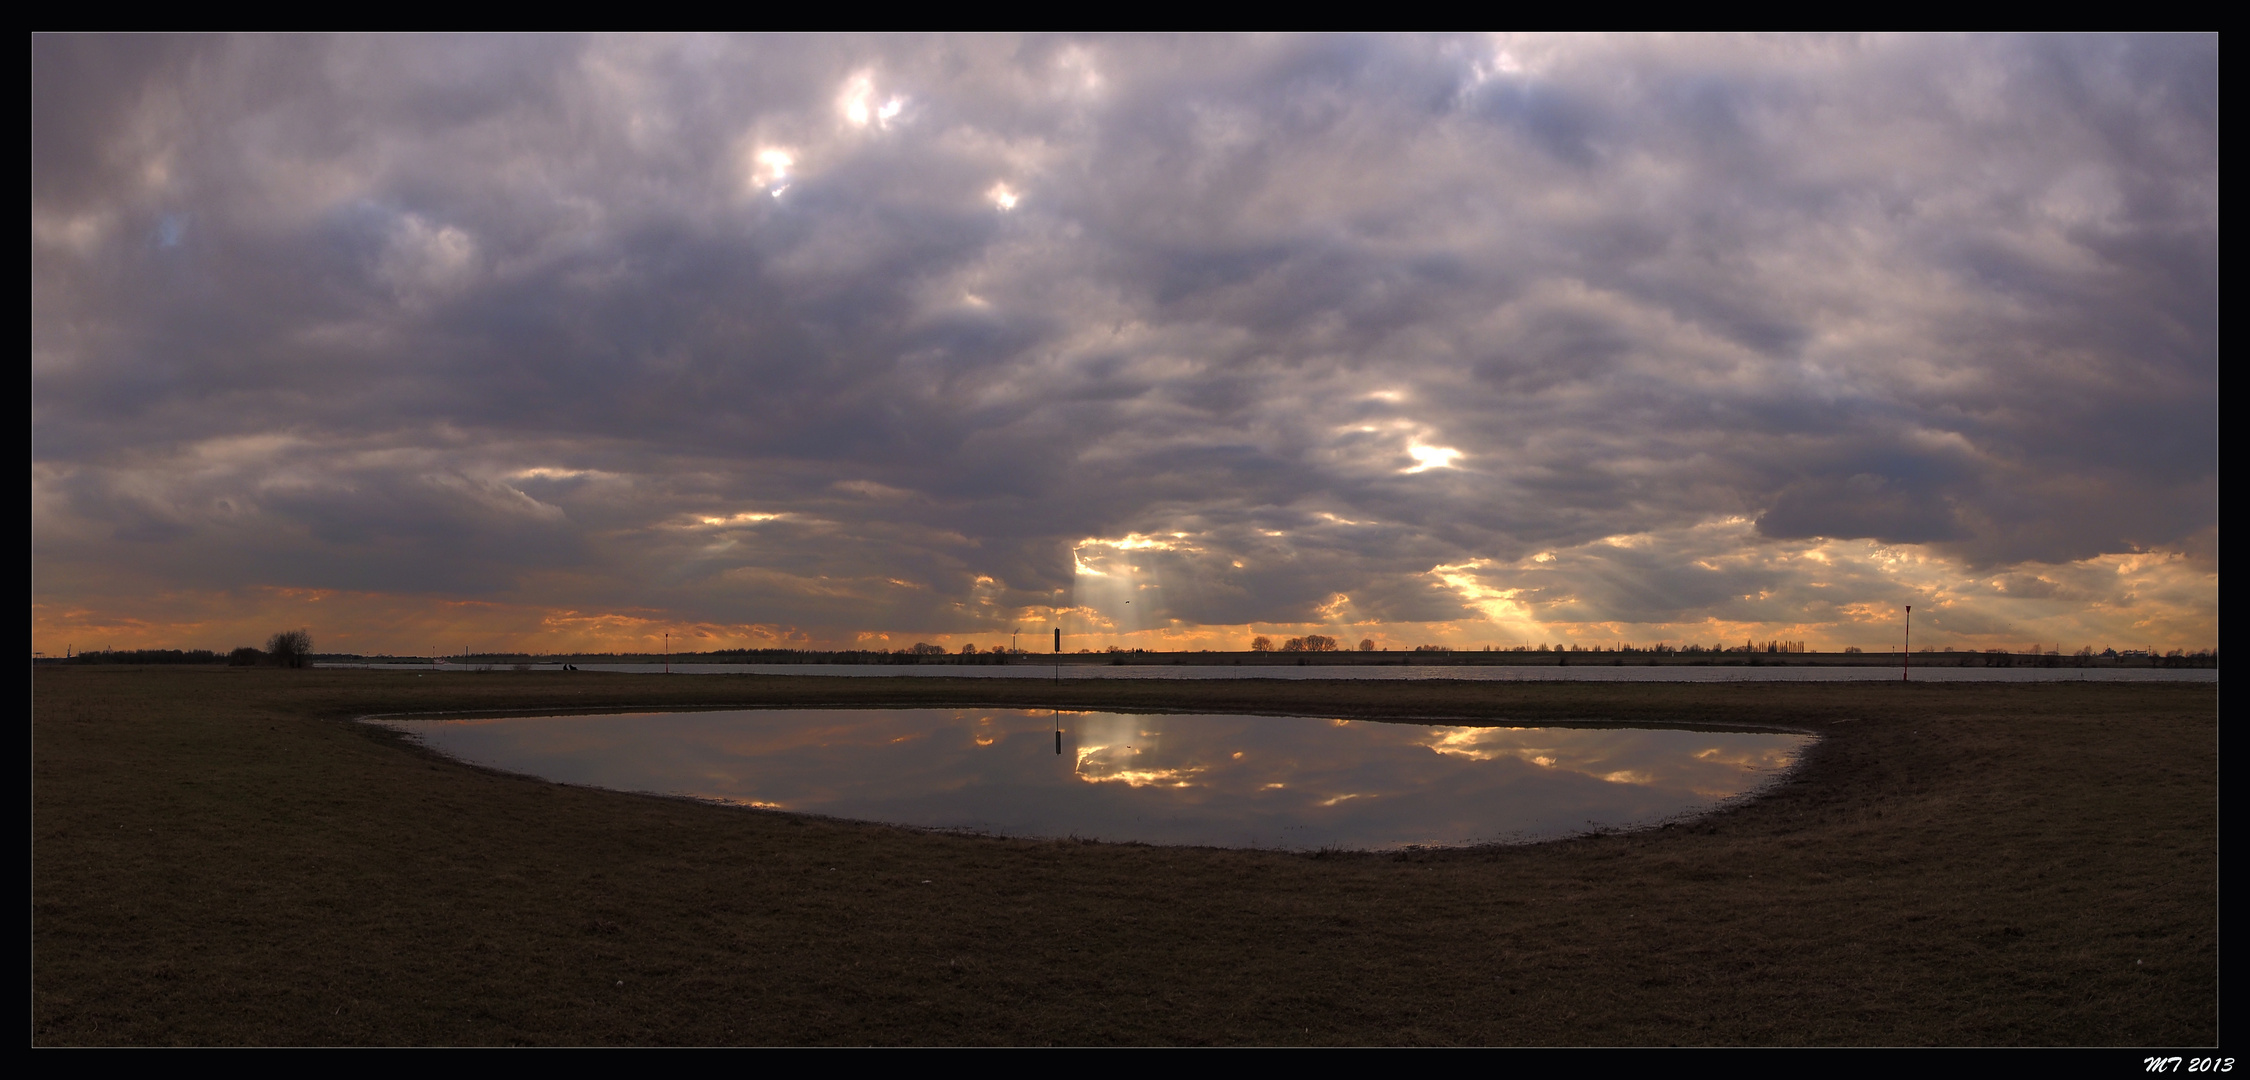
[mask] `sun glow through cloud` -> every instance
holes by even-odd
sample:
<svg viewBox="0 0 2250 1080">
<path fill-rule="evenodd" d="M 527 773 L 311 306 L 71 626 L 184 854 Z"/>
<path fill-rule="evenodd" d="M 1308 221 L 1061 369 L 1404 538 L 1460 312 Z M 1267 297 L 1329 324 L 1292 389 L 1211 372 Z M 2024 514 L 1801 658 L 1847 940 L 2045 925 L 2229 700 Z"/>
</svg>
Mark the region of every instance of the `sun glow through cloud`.
<svg viewBox="0 0 2250 1080">
<path fill-rule="evenodd" d="M 903 96 L 893 95 L 880 100 L 871 73 L 860 73 L 848 80 L 838 98 L 838 109 L 851 126 L 863 128 L 873 125 L 878 128 L 887 128 L 905 110 L 906 100 Z"/>
<path fill-rule="evenodd" d="M 765 148 L 756 152 L 749 182 L 752 189 L 764 191 L 777 198 L 786 190 L 790 182 L 790 170 L 795 166 L 796 156 L 793 151 L 776 148 Z"/>
<path fill-rule="evenodd" d="M 1448 469 L 1457 467 L 1454 462 L 1464 455 L 1457 449 L 1416 444 L 1408 447 L 1408 454 L 1416 460 L 1416 464 L 1399 471 L 1409 474 L 1419 473 L 1434 469 Z"/>
</svg>

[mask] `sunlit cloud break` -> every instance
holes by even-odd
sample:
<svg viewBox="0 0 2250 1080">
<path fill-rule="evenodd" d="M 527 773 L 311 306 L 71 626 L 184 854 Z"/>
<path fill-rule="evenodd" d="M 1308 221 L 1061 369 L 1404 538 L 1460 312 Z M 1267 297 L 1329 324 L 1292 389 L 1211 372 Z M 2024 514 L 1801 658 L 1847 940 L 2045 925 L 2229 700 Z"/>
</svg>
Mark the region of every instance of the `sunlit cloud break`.
<svg viewBox="0 0 2250 1080">
<path fill-rule="evenodd" d="M 2215 35 L 1891 37 L 320 37 L 35 35 L 32 58 L 32 648 L 231 647 L 305 625 L 323 650 L 643 650 L 671 635 L 695 648 L 985 646 L 1061 622 L 1075 647 L 1224 648 L 1314 634 L 1386 648 L 1805 641 L 1810 648 L 1890 648 L 1904 604 L 1930 646 L 2197 649 L 2217 646 L 2218 49 Z"/>
</svg>

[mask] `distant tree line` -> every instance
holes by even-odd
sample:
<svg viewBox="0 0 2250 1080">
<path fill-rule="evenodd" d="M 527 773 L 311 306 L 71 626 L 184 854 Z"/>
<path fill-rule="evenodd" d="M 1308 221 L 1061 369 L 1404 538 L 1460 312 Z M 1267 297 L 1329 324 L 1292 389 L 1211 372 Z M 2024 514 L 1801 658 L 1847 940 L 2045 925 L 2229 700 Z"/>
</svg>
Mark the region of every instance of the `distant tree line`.
<svg viewBox="0 0 2250 1080">
<path fill-rule="evenodd" d="M 986 648 L 966 643 L 955 653 L 940 645 L 920 641 L 896 650 L 737 649 L 668 654 L 673 663 L 900 665 L 929 664 L 1004 664 L 1015 658 L 1044 655 L 996 643 Z M 307 667 L 314 659 L 312 638 L 305 629 L 274 633 L 264 649 L 243 645 L 223 654 L 205 649 L 96 650 L 59 657 L 35 657 L 38 664 L 117 665 L 209 665 Z M 1920 652 L 1947 655 L 1954 663 L 1977 662 L 1990 667 L 2083 667 L 2141 663 L 2161 667 L 2217 667 L 2217 650 L 2094 650 L 2089 646 L 2065 655 L 2057 648 L 2033 647 L 2022 654 L 2000 649 L 1925 648 Z M 1482 648 L 1483 652 L 1700 654 L 1705 653 L 1802 653 L 1803 642 L 1773 640 L 1735 645 L 1646 645 L 1586 646 L 1561 643 Z M 1344 651 L 1336 637 L 1313 634 L 1281 641 L 1260 634 L 1249 643 L 1252 653 L 1316 653 Z M 549 654 L 543 659 L 633 663 L 655 661 L 656 654 L 622 653 Z M 459 659 L 492 663 L 533 661 L 531 653 L 466 654 Z M 1427 644 L 1414 647 L 1414 653 L 1451 653 L 1477 651 L 1468 647 Z M 1148 650 L 1109 645 L 1103 652 L 1141 654 Z M 1362 639 L 1357 651 L 1376 652 L 1374 639 Z M 1861 653 L 1853 646 L 1844 653 Z"/>
<path fill-rule="evenodd" d="M 228 656 L 205 649 L 186 650 L 170 649 L 142 649 L 138 650 L 107 650 L 77 653 L 67 658 L 55 658 L 62 663 L 93 665 L 126 664 L 140 665 L 223 664 L 228 662 Z"/>
<path fill-rule="evenodd" d="M 92 665 L 209 665 L 254 666 L 269 662 L 277 666 L 295 668 L 308 667 L 312 658 L 312 640 L 307 630 L 300 629 L 278 632 L 271 637 L 265 650 L 249 646 L 240 646 L 224 654 L 205 649 L 182 650 L 173 649 L 102 650 L 76 653 L 64 658 L 43 658 L 41 662 Z"/>
</svg>

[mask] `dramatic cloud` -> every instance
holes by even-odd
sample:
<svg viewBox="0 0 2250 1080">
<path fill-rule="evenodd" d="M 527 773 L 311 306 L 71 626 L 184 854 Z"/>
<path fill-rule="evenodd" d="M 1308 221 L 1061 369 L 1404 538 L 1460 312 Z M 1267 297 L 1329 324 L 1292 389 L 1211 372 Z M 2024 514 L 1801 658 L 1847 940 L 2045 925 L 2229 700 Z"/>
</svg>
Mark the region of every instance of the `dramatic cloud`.
<svg viewBox="0 0 2250 1080">
<path fill-rule="evenodd" d="M 1852 39 L 38 37 L 32 41 L 32 509 L 34 646 L 233 645 L 280 618 L 341 649 L 634 648 L 669 628 L 714 644 L 990 641 L 1060 610 L 1081 642 L 1237 646 L 1248 628 L 1372 636 L 1384 644 L 1772 638 L 1881 646 L 1904 602 L 1950 642 L 2209 646 L 2217 644 L 2218 47 L 2215 36 Z"/>
</svg>

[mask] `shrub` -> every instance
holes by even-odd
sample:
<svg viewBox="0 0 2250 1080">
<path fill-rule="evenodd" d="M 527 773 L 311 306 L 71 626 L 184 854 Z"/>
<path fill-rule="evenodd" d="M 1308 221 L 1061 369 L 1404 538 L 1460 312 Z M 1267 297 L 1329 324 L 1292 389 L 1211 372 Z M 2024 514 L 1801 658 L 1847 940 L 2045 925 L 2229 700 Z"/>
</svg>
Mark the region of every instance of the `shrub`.
<svg viewBox="0 0 2250 1080">
<path fill-rule="evenodd" d="M 269 639 L 267 651 L 277 666 L 288 668 L 302 668 L 308 664 L 312 650 L 312 640 L 307 629 L 299 629 L 277 632 Z"/>
</svg>

